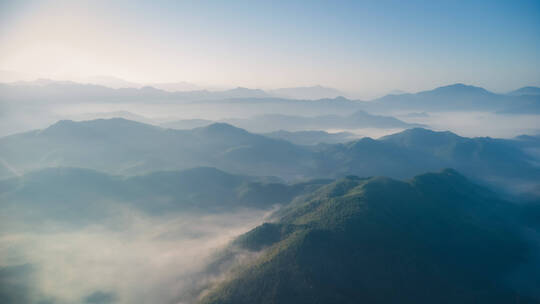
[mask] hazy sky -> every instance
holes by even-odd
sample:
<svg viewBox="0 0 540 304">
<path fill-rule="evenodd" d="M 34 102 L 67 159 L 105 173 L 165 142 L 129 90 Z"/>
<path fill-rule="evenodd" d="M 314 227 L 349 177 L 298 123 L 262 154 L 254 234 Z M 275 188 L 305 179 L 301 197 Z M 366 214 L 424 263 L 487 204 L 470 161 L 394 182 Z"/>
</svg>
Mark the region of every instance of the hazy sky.
<svg viewBox="0 0 540 304">
<path fill-rule="evenodd" d="M 527 85 L 540 85 L 540 1 L 260 1 L 10 1 L 0 0 L 0 70 L 58 79 L 77 79 L 98 75 L 110 75 L 137 82 L 162 82 L 185 81 L 201 84 L 241 86 L 264 88 L 299 86 L 320 84 L 367 96 L 394 90 L 416 91 L 450 83 L 461 82 L 482 86 L 495 91 L 504 91 Z"/>
</svg>

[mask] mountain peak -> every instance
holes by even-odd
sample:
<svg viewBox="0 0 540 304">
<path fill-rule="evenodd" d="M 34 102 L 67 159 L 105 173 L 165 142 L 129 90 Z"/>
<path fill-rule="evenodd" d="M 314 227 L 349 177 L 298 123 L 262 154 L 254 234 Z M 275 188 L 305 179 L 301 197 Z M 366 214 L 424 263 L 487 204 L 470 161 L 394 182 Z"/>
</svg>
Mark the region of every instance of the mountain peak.
<svg viewBox="0 0 540 304">
<path fill-rule="evenodd" d="M 540 87 L 530 86 L 526 86 L 510 92 L 506 94 L 515 96 L 530 95 L 540 95 Z"/>
<path fill-rule="evenodd" d="M 237 87 L 232 89 L 220 92 L 217 93 L 221 94 L 225 94 L 226 97 L 233 98 L 258 98 L 269 97 L 269 94 L 264 91 L 260 89 L 254 89 L 243 87 Z"/>
<path fill-rule="evenodd" d="M 162 92 L 162 90 L 160 90 L 152 86 L 146 85 L 148 86 L 144 86 L 140 88 L 141 91 L 152 92 Z"/>
<path fill-rule="evenodd" d="M 338 96 L 332 99 L 335 101 L 346 101 L 350 100 L 345 97 L 340 95 L 341 96 Z"/>
<path fill-rule="evenodd" d="M 461 179 L 460 180 L 465 179 L 465 178 L 461 173 L 456 170 L 452 168 L 445 168 L 438 172 L 431 172 L 418 175 L 413 178 L 413 180 L 419 179 L 434 178 L 457 179 Z"/>
<path fill-rule="evenodd" d="M 239 86 L 233 89 L 230 90 L 232 91 L 257 91 L 257 89 L 252 89 L 244 87 Z"/>
<path fill-rule="evenodd" d="M 259 89 L 254 89 L 243 87 L 238 87 L 228 90 L 228 92 L 245 93 L 262 93 L 266 94 L 263 90 Z"/>
<path fill-rule="evenodd" d="M 463 138 L 449 131 L 435 131 L 427 129 L 421 128 L 411 128 L 413 129 L 408 129 L 401 132 L 385 136 L 379 139 L 390 143 L 396 144 L 400 146 L 413 147 L 426 147 L 431 146 L 450 145 Z"/>
<path fill-rule="evenodd" d="M 108 125 L 112 124 L 121 125 L 145 125 L 145 124 L 130 120 L 120 117 L 114 117 L 112 118 L 102 118 L 90 120 L 77 121 L 69 120 L 60 120 L 49 127 L 49 128 L 54 127 L 76 125 L 76 124 L 83 125 L 102 125 L 106 124 Z"/>
<path fill-rule="evenodd" d="M 470 182 L 467 178 L 457 171 L 451 168 L 446 168 L 439 172 L 433 173 L 425 173 L 414 177 L 410 182 L 413 185 L 422 190 L 425 194 L 439 195 L 442 193 L 452 194 L 454 197 L 456 193 L 461 197 L 465 197 L 477 194 L 482 191 L 484 197 L 488 197 L 493 194 L 488 190 Z"/>
<path fill-rule="evenodd" d="M 424 128 L 419 127 L 417 128 L 412 128 L 396 133 L 385 136 L 380 139 L 386 140 L 399 137 L 423 137 L 428 136 L 433 137 L 437 136 L 454 137 L 458 138 L 460 136 L 450 131 L 436 131 Z"/>
<path fill-rule="evenodd" d="M 364 180 L 342 179 L 324 187 L 312 196 L 308 196 L 284 210 L 276 221 L 256 228 L 239 238 L 236 243 L 244 249 L 254 251 L 269 246 L 258 258 L 203 297 L 202 303 L 216 304 L 239 303 L 353 303 L 360 298 L 372 303 L 412 303 L 465 302 L 507 303 L 517 297 L 514 291 L 503 286 L 510 270 L 522 264 L 525 257 L 523 240 L 519 235 L 519 228 L 499 218 L 515 207 L 508 203 L 494 199 L 482 188 L 464 179 L 456 171 L 450 170 L 419 176 L 409 182 L 377 177 Z M 438 292 L 424 293 L 426 286 Z M 294 298 L 290 295 L 302 295 Z"/>
<path fill-rule="evenodd" d="M 161 129 L 158 127 L 122 118 L 110 118 L 108 119 L 99 119 L 82 121 L 64 120 L 60 120 L 42 131 L 43 134 L 50 135 L 61 135 L 76 134 L 81 135 L 83 134 L 88 135 L 92 133 L 109 134 L 122 132 L 122 130 L 132 132 L 144 130 L 148 130 Z"/>
<path fill-rule="evenodd" d="M 462 93 L 460 94 L 467 93 L 465 94 L 474 93 L 480 93 L 484 94 L 487 93 L 491 93 L 483 88 L 470 85 L 468 85 L 461 83 L 457 83 L 453 84 L 439 87 L 427 92 L 451 93 L 455 94 L 458 93 Z"/>
<path fill-rule="evenodd" d="M 281 88 L 270 91 L 270 93 L 280 97 L 296 99 L 309 100 L 332 99 L 343 95 L 343 92 L 333 88 L 327 87 L 320 85 L 313 85 L 315 86 L 295 87 Z"/>
<path fill-rule="evenodd" d="M 246 130 L 239 128 L 227 123 L 217 122 L 218 123 L 213 123 L 207 126 L 193 129 L 200 132 L 201 132 L 213 134 L 249 134 Z"/>
</svg>

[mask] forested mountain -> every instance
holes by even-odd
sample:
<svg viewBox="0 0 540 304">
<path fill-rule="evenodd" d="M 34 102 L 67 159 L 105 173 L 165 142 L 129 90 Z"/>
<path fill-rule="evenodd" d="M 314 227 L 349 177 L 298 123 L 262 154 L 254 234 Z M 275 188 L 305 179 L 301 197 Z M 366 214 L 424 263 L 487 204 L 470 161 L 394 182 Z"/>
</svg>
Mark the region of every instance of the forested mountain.
<svg viewBox="0 0 540 304">
<path fill-rule="evenodd" d="M 0 206 L 3 212 L 11 214 L 11 218 L 29 222 L 58 220 L 79 225 L 86 223 L 95 223 L 114 215 L 123 208 L 127 208 L 154 215 L 163 215 L 169 213 L 184 213 L 188 212 L 205 214 L 212 213 L 229 212 L 243 208 L 270 209 L 275 205 L 286 204 L 296 196 L 309 192 L 330 181 L 318 180 L 293 184 L 286 184 L 273 177 L 254 177 L 230 174 L 213 168 L 195 168 L 183 171 L 166 171 L 131 177 L 114 176 L 87 169 L 73 168 L 50 168 L 29 173 L 22 176 L 0 181 L 0 195 L 3 199 Z"/>
<path fill-rule="evenodd" d="M 347 177 L 323 187 L 305 199 L 297 201 L 281 212 L 277 221 L 265 224 L 239 237 L 228 251 L 233 256 L 241 250 L 260 253 L 232 271 L 227 279 L 212 288 L 202 299 L 201 303 L 355 303 L 360 301 L 371 303 L 513 303 L 518 299 L 519 303 L 538 303 L 540 296 L 539 289 L 527 290 L 515 281 L 540 280 L 540 273 L 533 271 L 517 279 L 515 271 L 523 265 L 535 267 L 534 244 L 525 239 L 520 230 L 523 224 L 519 222 L 519 206 L 500 200 L 492 192 L 472 183 L 454 170 L 445 170 L 439 173 L 424 174 L 404 182 L 381 177 L 369 178 Z M 221 256 L 222 262 L 230 258 L 226 254 Z"/>
</svg>

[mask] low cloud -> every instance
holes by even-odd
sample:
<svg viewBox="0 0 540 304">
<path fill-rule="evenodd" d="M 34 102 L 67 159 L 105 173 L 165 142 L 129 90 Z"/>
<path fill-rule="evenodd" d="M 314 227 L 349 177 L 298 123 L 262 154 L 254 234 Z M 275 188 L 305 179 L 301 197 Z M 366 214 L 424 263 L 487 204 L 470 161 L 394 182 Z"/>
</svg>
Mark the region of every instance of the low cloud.
<svg viewBox="0 0 540 304">
<path fill-rule="evenodd" d="M 257 210 L 242 210 L 234 213 L 208 215 L 194 214 L 181 214 L 153 217 L 128 211 L 106 223 L 78 228 L 67 228 L 51 224 L 41 232 L 34 230 L 26 230 L 20 233 L 12 232 L 0 235 L 0 278 L 4 284 L 7 274 L 11 274 L 13 289 L 0 289 L 0 297 L 11 299 L 12 303 L 174 303 L 181 298 L 190 298 L 183 295 L 193 287 L 195 277 L 200 278 L 200 272 L 205 268 L 210 257 L 224 247 L 236 236 L 249 230 L 262 222 L 270 212 Z"/>
</svg>

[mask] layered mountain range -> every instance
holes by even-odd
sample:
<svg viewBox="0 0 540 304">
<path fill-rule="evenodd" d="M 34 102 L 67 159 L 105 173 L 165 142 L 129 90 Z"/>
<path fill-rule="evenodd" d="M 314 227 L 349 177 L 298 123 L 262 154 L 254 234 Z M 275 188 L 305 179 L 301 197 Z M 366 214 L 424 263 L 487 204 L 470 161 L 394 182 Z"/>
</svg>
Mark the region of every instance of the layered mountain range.
<svg viewBox="0 0 540 304">
<path fill-rule="evenodd" d="M 519 185 L 533 193 L 538 191 L 535 184 L 540 178 L 537 150 L 540 145 L 534 138 L 527 140 L 522 139 L 466 138 L 450 132 L 437 132 L 420 128 L 411 129 L 377 139 L 365 138 L 337 144 L 297 145 L 285 140 L 252 133 L 228 124 L 218 123 L 204 127 L 187 130 L 173 130 L 121 119 L 102 119 L 82 122 L 61 121 L 45 129 L 0 138 L 0 157 L 2 161 L 2 176 L 7 177 L 38 169 L 61 166 L 87 168 L 115 174 L 142 174 L 158 170 L 172 170 L 187 169 L 200 166 L 209 166 L 239 174 L 276 176 L 288 180 L 300 180 L 308 178 L 334 178 L 352 174 L 362 176 L 383 175 L 396 178 L 407 178 L 423 172 L 452 167 L 482 182 L 503 185 L 516 191 Z"/>
</svg>

